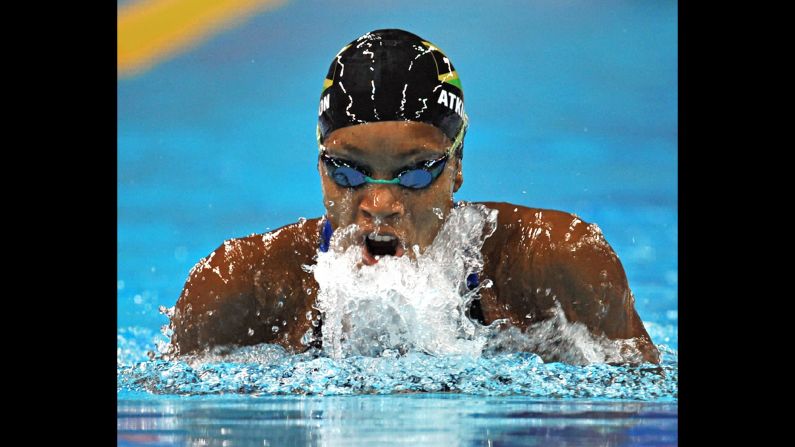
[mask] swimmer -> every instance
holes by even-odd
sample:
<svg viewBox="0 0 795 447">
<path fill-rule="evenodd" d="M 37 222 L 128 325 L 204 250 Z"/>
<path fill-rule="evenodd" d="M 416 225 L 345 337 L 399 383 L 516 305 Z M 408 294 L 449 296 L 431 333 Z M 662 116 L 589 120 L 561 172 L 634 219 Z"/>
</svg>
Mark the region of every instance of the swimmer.
<svg viewBox="0 0 795 447">
<path fill-rule="evenodd" d="M 213 346 L 276 343 L 295 353 L 320 344 L 323 318 L 316 306 L 319 286 L 308 266 L 315 263 L 319 252 L 327 252 L 334 233 L 344 228 L 355 228 L 347 243 L 361 246 L 361 269 L 371 268 L 386 257 L 415 257 L 431 246 L 454 207 L 453 195 L 463 184 L 462 162 L 468 121 L 461 81 L 450 59 L 435 45 L 411 33 L 396 28 L 369 32 L 342 48 L 333 60 L 323 84 L 318 111 L 318 168 L 326 213 L 322 217 L 302 220 L 267 233 L 229 240 L 193 267 L 174 309 L 172 346 L 176 354 L 185 354 Z M 482 269 L 466 278 L 469 287 L 488 280 L 492 287 L 479 289 L 479 299 L 472 301 L 467 316 L 485 326 L 503 318 L 512 327 L 524 332 L 552 317 L 560 308 L 568 322 L 583 324 L 592 335 L 618 341 L 630 340 L 643 362 L 659 363 L 659 353 L 639 318 L 622 264 L 598 228 L 570 213 L 497 202 L 482 202 L 486 208 L 497 211 L 496 228 L 482 243 Z M 315 334 L 307 345 L 306 333 Z"/>
</svg>

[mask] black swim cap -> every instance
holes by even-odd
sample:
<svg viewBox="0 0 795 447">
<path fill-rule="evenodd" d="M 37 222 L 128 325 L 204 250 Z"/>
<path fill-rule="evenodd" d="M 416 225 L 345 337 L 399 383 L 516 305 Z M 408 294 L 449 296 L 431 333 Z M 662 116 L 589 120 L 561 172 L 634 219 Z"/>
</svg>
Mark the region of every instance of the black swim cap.
<svg viewBox="0 0 795 447">
<path fill-rule="evenodd" d="M 468 121 L 464 108 L 463 93 L 458 75 L 449 59 L 438 47 L 414 34 L 398 29 L 383 29 L 369 32 L 343 47 L 332 62 L 323 85 L 318 113 L 319 117 L 317 132 L 318 141 L 321 145 L 328 134 L 339 128 L 368 122 L 409 120 L 432 124 L 444 132 L 455 144 L 462 143 Z"/>
</svg>

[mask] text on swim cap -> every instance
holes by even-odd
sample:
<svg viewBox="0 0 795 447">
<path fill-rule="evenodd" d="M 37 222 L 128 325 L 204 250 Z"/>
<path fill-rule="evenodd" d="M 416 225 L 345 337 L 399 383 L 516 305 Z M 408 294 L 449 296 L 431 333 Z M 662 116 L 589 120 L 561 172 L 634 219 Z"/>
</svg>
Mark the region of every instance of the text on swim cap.
<svg viewBox="0 0 795 447">
<path fill-rule="evenodd" d="M 327 110 L 330 106 L 330 94 L 326 94 L 321 98 L 319 107 L 318 116 L 321 116 L 323 112 Z"/>
<path fill-rule="evenodd" d="M 463 100 L 452 92 L 448 92 L 444 90 L 441 90 L 437 103 L 443 104 L 452 110 L 460 116 L 464 117 L 463 116 L 464 111 Z"/>
</svg>

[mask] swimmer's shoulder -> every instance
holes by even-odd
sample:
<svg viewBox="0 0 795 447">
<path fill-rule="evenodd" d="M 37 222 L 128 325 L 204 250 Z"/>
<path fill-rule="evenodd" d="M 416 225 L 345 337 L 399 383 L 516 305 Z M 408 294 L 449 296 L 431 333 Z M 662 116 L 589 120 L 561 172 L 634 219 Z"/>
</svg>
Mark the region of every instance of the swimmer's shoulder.
<svg viewBox="0 0 795 447">
<path fill-rule="evenodd" d="M 242 259 L 246 262 L 251 263 L 264 260 L 271 261 L 308 261 L 315 255 L 320 242 L 320 233 L 322 222 L 322 218 L 314 218 L 310 219 L 301 219 L 297 222 L 289 224 L 265 233 L 257 233 L 244 237 L 227 240 L 222 247 L 230 246 L 234 249 L 225 251 L 234 253 L 236 258 Z"/>
<path fill-rule="evenodd" d="M 188 286 L 198 278 L 213 274 L 224 284 L 235 283 L 247 283 L 256 275 L 268 272 L 275 274 L 284 273 L 287 267 L 300 268 L 301 262 L 308 263 L 314 255 L 319 242 L 320 218 L 304 219 L 264 233 L 255 233 L 248 236 L 227 239 L 217 248 L 207 256 L 198 261 L 189 273 Z"/>
<path fill-rule="evenodd" d="M 488 244 L 494 247 L 522 247 L 536 251 L 554 250 L 586 242 L 601 236 L 601 231 L 598 226 L 585 221 L 575 214 L 558 210 L 528 207 L 504 202 L 479 202 L 488 208 L 498 210 L 497 227 L 492 237 L 486 240 L 484 250 Z"/>
<path fill-rule="evenodd" d="M 306 313 L 308 305 L 303 291 L 311 281 L 308 273 L 302 270 L 302 264 L 310 264 L 319 242 L 320 219 L 302 220 L 266 233 L 226 240 L 215 250 L 196 264 L 191 270 L 175 308 L 172 343 L 180 353 L 187 353 L 203 347 L 224 344 L 251 344 L 276 341 L 291 346 L 298 346 L 298 340 L 307 328 L 299 327 L 291 331 L 283 331 L 277 341 L 270 328 L 280 321 L 298 320 L 298 316 Z"/>
</svg>

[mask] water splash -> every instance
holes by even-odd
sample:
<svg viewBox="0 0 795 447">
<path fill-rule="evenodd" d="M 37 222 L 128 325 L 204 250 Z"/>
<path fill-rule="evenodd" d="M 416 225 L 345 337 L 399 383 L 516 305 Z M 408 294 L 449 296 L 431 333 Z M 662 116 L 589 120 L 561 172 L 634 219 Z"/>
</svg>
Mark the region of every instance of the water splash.
<svg viewBox="0 0 795 447">
<path fill-rule="evenodd" d="M 574 365 L 586 365 L 604 363 L 629 363 L 638 364 L 643 362 L 643 356 L 638 346 L 639 339 L 624 339 L 612 340 L 604 336 L 596 336 L 582 323 L 568 321 L 559 303 L 554 307 L 549 318 L 532 324 L 523 332 L 513 326 L 507 325 L 492 333 L 487 345 L 484 349 L 484 354 L 489 355 L 502 352 L 513 352 L 522 351 L 535 353 L 546 359 L 552 359 Z"/>
<path fill-rule="evenodd" d="M 465 313 L 477 292 L 466 290 L 466 276 L 481 269 L 483 262 L 480 252 L 485 238 L 491 235 L 496 227 L 497 212 L 482 205 L 466 205 L 452 210 L 432 245 L 423 252 L 415 251 L 416 258 L 386 256 L 373 266 L 359 267 L 363 252 L 359 244 L 351 245 L 345 242 L 359 229 L 354 226 L 339 229 L 332 238 L 329 252 L 318 254 L 317 264 L 310 267 L 319 285 L 316 307 L 323 315 L 323 347 L 325 353 L 335 359 L 355 355 L 377 356 L 387 351 L 403 353 L 415 351 L 436 355 L 461 355 L 480 356 L 491 327 L 485 327 L 469 319 Z"/>
<path fill-rule="evenodd" d="M 579 366 L 562 363 L 544 363 L 538 355 L 524 352 L 479 357 L 461 356 L 437 356 L 416 352 L 400 355 L 386 351 L 382 357 L 353 356 L 340 359 L 328 358 L 316 349 L 292 356 L 278 345 L 263 344 L 241 348 L 218 347 L 170 361 L 159 359 L 146 360 L 141 351 L 134 352 L 132 356 L 117 359 L 117 392 L 187 395 L 217 395 L 230 394 L 265 395 L 334 395 L 385 394 L 415 392 L 449 392 L 487 396 L 519 395 L 542 398 L 594 398 L 657 401 L 676 401 L 678 397 L 678 356 L 675 350 L 660 344 L 661 365 L 615 366 L 604 364 Z M 152 331 L 126 330 L 118 336 L 127 349 L 152 347 L 145 340 Z"/>
</svg>

